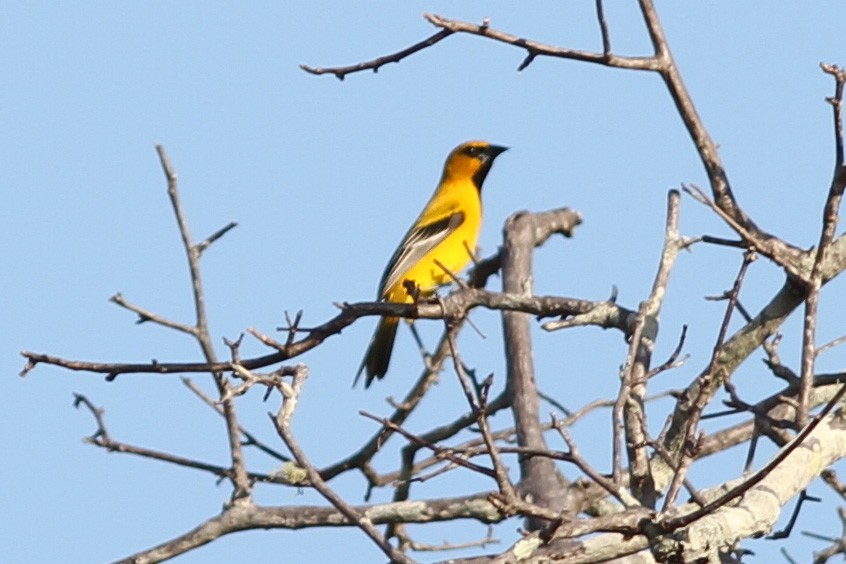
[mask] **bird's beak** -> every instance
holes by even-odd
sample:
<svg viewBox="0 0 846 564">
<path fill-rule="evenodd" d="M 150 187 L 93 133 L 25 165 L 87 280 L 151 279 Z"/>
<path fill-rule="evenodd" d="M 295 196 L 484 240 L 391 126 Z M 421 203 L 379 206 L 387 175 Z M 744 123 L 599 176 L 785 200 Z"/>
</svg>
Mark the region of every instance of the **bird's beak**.
<svg viewBox="0 0 846 564">
<path fill-rule="evenodd" d="M 488 145 L 481 154 L 478 170 L 473 175 L 473 182 L 480 191 L 483 183 L 487 175 L 491 168 L 496 157 L 508 149 L 507 147 L 494 145 Z"/>
<path fill-rule="evenodd" d="M 486 152 L 490 159 L 493 159 L 510 148 L 502 146 L 493 145 L 489 145 Z"/>
</svg>

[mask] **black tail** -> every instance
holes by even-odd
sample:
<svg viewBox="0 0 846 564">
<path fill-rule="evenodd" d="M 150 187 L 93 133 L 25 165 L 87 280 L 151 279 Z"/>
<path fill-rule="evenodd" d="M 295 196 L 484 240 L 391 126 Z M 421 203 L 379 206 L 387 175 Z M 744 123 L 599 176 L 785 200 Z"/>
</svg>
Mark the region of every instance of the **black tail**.
<svg viewBox="0 0 846 564">
<path fill-rule="evenodd" d="M 399 318 L 393 317 L 386 317 L 381 320 L 373 336 L 353 384 L 355 387 L 363 371 L 366 375 L 365 388 L 369 388 L 374 378 L 380 379 L 384 377 L 388 369 L 398 326 Z"/>
</svg>

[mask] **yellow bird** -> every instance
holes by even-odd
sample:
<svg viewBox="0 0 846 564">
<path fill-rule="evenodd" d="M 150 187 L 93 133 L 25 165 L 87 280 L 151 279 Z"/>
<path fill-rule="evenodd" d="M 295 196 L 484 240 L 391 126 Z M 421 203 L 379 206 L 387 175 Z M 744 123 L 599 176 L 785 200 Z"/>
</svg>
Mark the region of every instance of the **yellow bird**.
<svg viewBox="0 0 846 564">
<path fill-rule="evenodd" d="M 398 303 L 412 303 L 415 298 L 408 293 L 406 281 L 413 283 L 423 296 L 432 295 L 438 287 L 450 281 L 448 273 L 434 261 L 439 262 L 452 273 L 457 273 L 469 263 L 475 250 L 482 219 L 481 191 L 483 183 L 496 157 L 508 148 L 481 141 L 470 141 L 457 146 L 447 158 L 441 179 L 431 198 L 390 259 L 380 282 L 377 300 Z M 369 387 L 374 378 L 383 378 L 388 369 L 399 320 L 397 317 L 384 317 L 379 322 L 355 379 L 354 386 L 362 373 L 366 374 L 365 387 Z"/>
</svg>

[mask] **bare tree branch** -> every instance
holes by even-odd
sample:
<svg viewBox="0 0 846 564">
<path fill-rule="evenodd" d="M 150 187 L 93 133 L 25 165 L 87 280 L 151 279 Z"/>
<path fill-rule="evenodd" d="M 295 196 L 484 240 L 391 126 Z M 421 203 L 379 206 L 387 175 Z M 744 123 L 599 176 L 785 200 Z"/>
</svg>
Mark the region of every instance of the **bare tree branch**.
<svg viewBox="0 0 846 564">
<path fill-rule="evenodd" d="M 614 409 L 614 474 L 616 483 L 620 485 L 619 446 L 619 427 L 624 424 L 629 462 L 629 486 L 635 498 L 646 507 L 654 509 L 657 498 L 646 449 L 650 439 L 646 425 L 645 400 L 652 353 L 658 333 L 658 321 L 663 298 L 666 294 L 669 276 L 683 242 L 678 231 L 680 208 L 680 193 L 673 190 L 668 193 L 668 198 L 663 251 L 650 296 L 642 302 L 635 320 L 625 367 L 622 372 L 621 387 Z"/>
<path fill-rule="evenodd" d="M 127 562 L 157 562 L 184 553 L 232 532 L 259 528 L 358 527 L 394 562 L 411 562 L 404 551 L 443 548 L 413 541 L 405 525 L 466 518 L 490 524 L 514 515 L 525 518 L 529 532 L 502 554 L 477 557 L 476 562 L 551 561 L 600 561 L 628 557 L 649 561 L 740 561 L 739 540 L 768 533 L 790 498 L 803 489 L 826 467 L 846 456 L 846 426 L 834 408 L 846 392 L 842 374 L 815 374 L 815 358 L 829 346 L 816 347 L 821 287 L 846 270 L 846 237 L 836 235 L 845 185 L 842 103 L 846 72 L 835 65 L 820 65 L 835 81 L 835 93 L 827 99 L 834 111 L 835 171 L 823 209 L 818 247 L 806 251 L 762 229 L 745 213 L 732 189 L 716 146 L 696 109 L 674 59 L 652 0 L 638 0 L 653 53 L 645 57 L 615 54 L 602 0 L 594 1 L 602 52 L 568 49 L 517 36 L 492 27 L 486 18 L 479 25 L 428 14 L 423 17 L 439 31 L 405 49 L 354 65 L 329 68 L 301 67 L 306 72 L 338 77 L 397 63 L 458 33 L 506 44 L 525 52 L 520 72 L 541 56 L 659 74 L 708 176 L 709 193 L 692 186 L 684 190 L 709 208 L 737 234 L 737 240 L 712 237 L 682 238 L 678 231 L 680 193 L 670 191 L 663 251 L 649 297 L 635 311 L 616 305 L 616 288 L 608 300 L 599 301 L 532 294 L 532 251 L 555 233 L 570 237 L 582 217 L 565 208 L 539 214 L 517 213 L 504 226 L 504 246 L 488 259 L 476 261 L 466 284 L 448 272 L 459 288 L 443 298 L 411 304 L 343 303 L 337 316 L 311 328 L 302 327 L 303 312 L 286 318 L 285 337 L 277 340 L 253 328 L 247 331 L 272 350 L 270 354 L 242 360 L 240 353 L 241 338 L 227 343 L 231 359 L 220 362 L 212 346 L 200 269 L 201 254 L 237 225 L 232 221 L 195 244 L 179 196 L 176 174 L 162 146 L 156 146 L 189 268 L 195 321 L 188 325 L 133 304 L 117 293 L 111 301 L 137 315 L 139 323 L 150 322 L 193 336 L 200 346 L 202 362 L 96 363 L 24 351 L 24 375 L 40 363 L 106 375 L 108 381 L 124 374 L 210 373 L 216 386 L 216 398 L 189 387 L 225 419 L 230 463 L 219 466 L 113 440 L 106 428 L 102 409 L 78 394 L 75 404 L 91 411 L 98 429 L 86 441 L 107 450 L 138 455 L 205 472 L 232 483 L 231 499 L 219 514 L 176 538 L 127 558 Z M 387 417 L 370 416 L 382 426 L 350 455 L 319 470 L 309 461 L 290 426 L 307 372 L 305 366 L 281 366 L 259 372 L 314 349 L 361 317 L 386 314 L 407 319 L 443 319 L 448 329 L 420 377 Z M 612 414 L 614 434 L 611 478 L 600 473 L 581 454 L 563 426 L 592 409 L 589 404 L 564 421 L 541 422 L 530 329 L 531 316 L 554 319 L 542 325 L 548 331 L 590 325 L 620 330 L 630 341 Z M 727 309 L 707 366 L 685 389 L 672 393 L 676 403 L 658 440 L 651 437 L 644 407 L 649 378 L 679 364 L 686 333 L 664 365 L 651 368 L 660 312 L 677 252 L 702 241 L 747 251 L 730 292 L 722 294 Z M 480 383 L 462 361 L 454 337 L 472 309 L 479 307 L 502 312 L 507 379 L 505 392 L 489 402 L 492 376 Z M 288 458 L 256 439 L 237 422 L 234 399 L 256 387 L 283 396 L 279 412 L 271 417 L 274 428 L 297 462 L 286 463 L 287 473 L 262 474 L 248 471 L 242 448 L 251 445 L 280 460 Z M 753 467 L 756 444 L 769 439 L 782 447 L 760 470 L 702 492 L 686 480 L 687 470 L 703 458 L 749 440 L 747 470 Z M 438 427 L 413 433 L 403 426 L 437 378 L 449 354 L 470 408 Z M 409 502 L 412 485 L 453 470 L 474 472 L 496 481 L 497 491 L 456 498 Z M 737 299 L 749 266 L 757 254 L 771 260 L 784 274 L 785 284 L 753 318 Z M 314 488 L 332 507 L 259 507 L 251 499 L 252 486 L 258 482 Z M 391 484 L 395 503 L 356 506 L 341 497 L 327 482 L 349 470 L 358 470 L 369 490 Z M 763 379 L 779 391 L 753 400 L 731 386 L 732 373 L 762 345 L 766 356 Z M 778 357 L 779 329 L 789 314 L 804 303 L 801 367 L 798 374 Z M 730 398 L 723 403 L 746 420 L 707 435 L 698 430 L 701 419 L 727 413 L 704 413 L 722 386 Z M 393 450 L 400 458 L 389 472 L 378 474 L 373 459 L 396 433 L 407 442 Z M 491 415 L 510 406 L 515 427 L 493 430 Z M 569 451 L 550 450 L 544 433 L 556 429 Z M 502 269 L 503 292 L 484 291 L 490 275 Z M 558 468 L 573 464 L 585 477 L 569 483 Z M 521 480 L 515 489 L 504 463 L 518 460 Z M 834 538 L 818 559 L 843 552 L 843 539 Z M 832 470 L 822 476 L 840 496 L 844 490 Z M 743 326 L 729 337 L 729 325 L 735 310 L 741 313 Z M 689 491 L 695 503 L 676 504 L 682 486 Z M 828 401 L 820 415 L 811 419 L 811 409 Z M 660 513 L 655 508 L 663 491 L 667 491 Z M 435 453 L 416 461 L 421 448 Z M 628 468 L 624 468 L 622 450 L 628 453 Z M 802 427 L 792 441 L 789 430 Z"/>
<path fill-rule="evenodd" d="M 548 450 L 539 419 L 539 397 L 534 375 L 532 346 L 529 321 L 525 313 L 504 312 L 502 317 L 507 376 L 506 390 L 510 398 L 519 445 L 540 450 Z M 505 293 L 527 296 L 532 294 L 532 250 L 552 234 L 567 226 L 566 218 L 559 219 L 555 214 L 540 214 L 518 213 L 509 218 L 504 229 L 503 276 L 503 289 Z M 533 457 L 520 459 L 521 477 L 519 488 L 522 494 L 528 497 L 537 505 L 557 511 L 565 510 L 576 513 L 580 511 L 581 500 L 573 496 L 563 499 L 561 494 L 574 491 L 566 488 L 567 482 L 550 459 Z M 532 527 L 539 527 L 540 523 L 528 523 Z"/>
<path fill-rule="evenodd" d="M 303 385 L 308 374 L 306 367 L 301 364 L 294 376 L 289 391 L 284 391 L 285 399 L 279 412 L 275 417 L 271 415 L 280 436 L 295 458 L 300 467 L 304 470 L 310 484 L 341 513 L 350 521 L 354 523 L 370 537 L 392 562 L 407 564 L 413 561 L 389 544 L 385 538 L 375 527 L 369 517 L 359 512 L 347 503 L 327 485 L 318 472 L 310 463 L 295 438 L 291 430 L 290 424 Z"/>
<path fill-rule="evenodd" d="M 309 73 L 317 75 L 326 74 L 333 74 L 338 79 L 343 81 L 347 74 L 358 72 L 365 70 L 371 70 L 375 73 L 384 65 L 390 63 L 398 63 L 403 59 L 423 49 L 431 46 L 452 34 L 450 30 L 442 30 L 422 41 L 407 48 L 390 55 L 383 56 L 373 60 L 345 67 L 325 68 L 319 67 L 315 68 L 304 64 L 299 65 L 301 69 Z"/>
<path fill-rule="evenodd" d="M 160 144 L 156 148 L 167 182 L 167 191 L 179 229 L 189 268 L 196 320 L 194 333 L 207 363 L 216 363 L 217 359 L 209 330 L 200 267 L 201 252 L 208 246 L 209 242 L 204 243 L 200 246 L 193 244 L 186 216 L 182 207 L 178 189 L 177 176 L 165 151 Z M 230 478 L 234 487 L 232 501 L 250 497 L 251 485 L 247 472 L 240 443 L 239 427 L 234 406 L 231 400 L 227 399 L 222 402 L 232 463 Z M 216 371 L 212 373 L 220 396 L 224 397 L 228 391 L 228 383 L 222 373 Z M 215 240 L 229 229 L 225 228 L 216 234 Z"/>
<path fill-rule="evenodd" d="M 828 99 L 833 108 L 836 145 L 836 160 L 833 178 L 823 211 L 822 228 L 806 290 L 808 294 L 805 303 L 803 323 L 803 334 L 801 370 L 802 385 L 800 390 L 796 424 L 801 428 L 808 423 L 808 399 L 813 382 L 814 367 L 817 355 L 816 346 L 816 323 L 819 304 L 819 293 L 824 280 L 823 261 L 834 239 L 839 217 L 838 213 L 846 184 L 846 169 L 843 165 L 842 116 L 843 93 L 846 82 L 846 71 L 834 65 L 823 65 L 823 71 L 835 77 L 835 95 Z"/>
<path fill-rule="evenodd" d="M 295 358 L 320 345 L 326 338 L 338 334 L 360 317 L 388 315 L 413 319 L 443 319 L 444 315 L 460 317 L 470 310 L 477 307 L 503 311 L 518 311 L 543 317 L 561 316 L 565 317 L 580 316 L 593 312 L 589 322 L 579 322 L 580 326 L 588 324 L 627 332 L 631 310 L 604 301 L 598 302 L 587 300 L 550 296 L 523 296 L 492 292 L 469 288 L 456 291 L 441 299 L 442 304 L 422 304 L 370 303 L 343 304 L 341 313 L 326 323 L 307 330 L 309 335 L 289 346 L 282 345 L 284 351 L 249 359 L 243 359 L 239 364 L 249 370 L 255 370 Z M 121 374 L 175 374 L 182 373 L 231 372 L 235 370 L 233 362 L 184 362 L 108 363 L 66 359 L 47 354 L 24 351 L 20 354 L 27 359 L 27 365 L 20 375 L 26 375 L 39 363 L 54 365 L 70 370 L 106 374 L 111 380 Z"/>
</svg>

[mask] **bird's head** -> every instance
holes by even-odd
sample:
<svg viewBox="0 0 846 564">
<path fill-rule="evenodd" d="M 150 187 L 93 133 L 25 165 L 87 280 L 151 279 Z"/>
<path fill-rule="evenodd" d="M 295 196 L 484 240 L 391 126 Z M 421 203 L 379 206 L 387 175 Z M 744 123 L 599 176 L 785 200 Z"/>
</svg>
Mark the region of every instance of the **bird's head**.
<svg viewBox="0 0 846 564">
<path fill-rule="evenodd" d="M 481 191 L 482 185 L 496 157 L 509 148 L 495 145 L 482 141 L 469 141 L 458 146 L 451 152 L 445 164 L 444 171 L 444 180 L 451 179 L 457 180 L 471 178 L 477 189 Z"/>
</svg>

